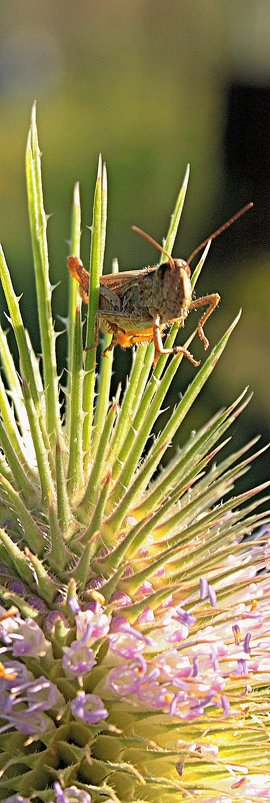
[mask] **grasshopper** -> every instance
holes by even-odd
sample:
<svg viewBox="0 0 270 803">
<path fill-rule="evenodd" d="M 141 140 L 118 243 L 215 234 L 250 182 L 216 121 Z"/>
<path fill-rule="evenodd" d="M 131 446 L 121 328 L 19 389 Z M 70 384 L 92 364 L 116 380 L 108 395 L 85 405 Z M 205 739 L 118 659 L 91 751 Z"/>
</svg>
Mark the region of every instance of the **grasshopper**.
<svg viewBox="0 0 270 803">
<path fill-rule="evenodd" d="M 204 240 L 192 253 L 187 261 L 174 258 L 166 252 L 164 248 L 151 237 L 136 226 L 132 226 L 133 230 L 142 236 L 159 250 L 168 259 L 162 264 L 139 269 L 100 276 L 99 305 L 97 315 L 97 328 L 112 335 L 111 343 L 103 354 L 117 345 L 127 348 L 137 343 L 153 341 L 155 350 L 154 365 L 161 354 L 182 354 L 197 368 L 200 364 L 186 348 L 179 346 L 164 348 L 162 340 L 165 328 L 175 322 L 182 328 L 189 312 L 200 307 L 207 307 L 197 325 L 197 332 L 205 350 L 209 347 L 209 342 L 204 332 L 204 325 L 219 303 L 220 295 L 216 292 L 192 300 L 191 272 L 190 264 L 195 256 L 208 242 L 213 240 L 254 205 L 250 202 L 211 235 Z M 67 261 L 70 273 L 79 283 L 80 294 L 85 305 L 89 303 L 89 275 L 78 256 L 69 256 Z"/>
</svg>

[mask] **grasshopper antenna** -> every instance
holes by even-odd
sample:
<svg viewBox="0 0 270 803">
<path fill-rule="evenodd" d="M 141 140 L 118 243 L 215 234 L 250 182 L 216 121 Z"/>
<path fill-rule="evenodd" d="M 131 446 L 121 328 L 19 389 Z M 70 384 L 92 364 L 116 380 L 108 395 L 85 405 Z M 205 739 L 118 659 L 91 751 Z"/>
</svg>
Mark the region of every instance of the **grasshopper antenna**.
<svg viewBox="0 0 270 803">
<path fill-rule="evenodd" d="M 151 244 L 155 247 L 162 253 L 166 256 L 172 268 L 174 268 L 175 267 L 173 258 L 166 252 L 162 246 L 149 235 L 138 227 L 133 225 L 131 228 L 134 231 L 139 234 L 143 237 Z"/>
<path fill-rule="evenodd" d="M 216 238 L 228 228 L 237 220 L 241 217 L 249 210 L 254 206 L 253 202 L 250 202 L 237 212 L 211 235 L 204 240 L 192 253 L 187 262 L 188 266 L 197 253 L 210 241 Z"/>
</svg>

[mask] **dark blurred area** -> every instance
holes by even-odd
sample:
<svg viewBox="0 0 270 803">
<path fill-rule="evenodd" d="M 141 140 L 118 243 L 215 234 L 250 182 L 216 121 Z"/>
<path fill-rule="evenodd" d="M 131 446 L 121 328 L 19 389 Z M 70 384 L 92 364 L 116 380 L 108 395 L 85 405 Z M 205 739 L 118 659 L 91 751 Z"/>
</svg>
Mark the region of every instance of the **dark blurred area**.
<svg viewBox="0 0 270 803">
<path fill-rule="evenodd" d="M 253 200 L 255 208 L 214 243 L 196 291 L 198 295 L 218 291 L 222 297 L 220 308 L 205 326 L 212 345 L 243 306 L 243 317 L 222 359 L 181 432 L 180 441 L 222 405 L 231 402 L 247 383 L 254 391 L 254 399 L 235 432 L 236 444 L 260 431 L 264 441 L 269 440 L 269 339 L 270 95 L 270 25 L 269 0 L 227 0 L 226 4 L 210 0 L 170 0 L 169 5 L 161 0 L 76 0 L 76 4 L 68 0 L 1 0 L 0 100 L 1 114 L 0 139 L 1 222 L 0 235 L 18 294 L 23 292 L 22 311 L 37 349 L 39 340 L 33 301 L 34 284 L 24 176 L 24 152 L 32 102 L 37 99 L 40 145 L 43 152 L 43 174 L 46 211 L 53 214 L 48 225 L 52 283 L 62 282 L 54 294 L 55 315 L 66 315 L 68 282 L 66 266 L 70 228 L 70 210 L 74 181 L 80 180 L 83 216 L 82 257 L 87 260 L 97 159 L 100 151 L 107 162 L 109 182 L 109 208 L 106 271 L 110 273 L 112 258 L 117 255 L 122 270 L 154 263 L 158 257 L 150 246 L 129 230 L 136 223 L 160 242 L 166 231 L 187 162 L 191 162 L 191 181 L 174 255 L 186 258 L 196 245 L 248 201 Z M 168 401 L 173 404 L 194 374 L 194 368 L 182 362 Z M 119 376 L 123 376 L 131 356 L 119 350 L 117 361 Z M 267 456 L 258 467 L 257 479 L 267 477 Z M 205 358 L 198 338 L 193 345 L 194 356 Z M 64 366 L 64 337 L 59 338 L 59 359 Z M 188 327 L 194 324 L 195 314 L 188 320 Z"/>
</svg>

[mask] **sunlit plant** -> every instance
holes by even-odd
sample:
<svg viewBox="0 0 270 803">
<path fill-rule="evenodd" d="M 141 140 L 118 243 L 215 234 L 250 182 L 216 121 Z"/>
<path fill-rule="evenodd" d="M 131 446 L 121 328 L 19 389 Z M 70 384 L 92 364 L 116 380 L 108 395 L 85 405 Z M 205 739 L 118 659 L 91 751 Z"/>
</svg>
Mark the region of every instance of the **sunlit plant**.
<svg viewBox="0 0 270 803">
<path fill-rule="evenodd" d="M 227 432 L 249 401 L 247 391 L 203 426 L 158 470 L 173 438 L 218 361 L 237 322 L 238 316 L 206 359 L 158 435 L 149 439 L 176 371 L 180 370 L 182 355 L 161 356 L 153 370 L 153 343 L 134 349 L 131 372 L 115 398 L 110 399 L 113 351 L 98 363 L 94 340 L 99 281 L 105 250 L 107 189 L 105 167 L 100 158 L 94 200 L 90 257 L 90 299 L 85 332 L 77 283 L 71 278 L 67 332 L 68 348 L 64 419 L 60 403 L 53 316 L 39 150 L 34 109 L 27 146 L 26 163 L 29 212 L 35 272 L 42 359 L 35 356 L 2 250 L 0 268 L 10 324 L 16 336 L 20 371 L 18 375 L 5 330 L 0 329 L 3 378 L 0 385 L 1 498 L 0 565 L 1 583 L 0 800 L 12 803 L 120 803 L 156 801 L 175 803 L 183 799 L 222 803 L 270 800 L 270 747 L 269 732 L 270 628 L 267 527 L 270 511 L 260 510 L 267 484 L 236 494 L 233 487 L 259 453 L 252 451 L 257 438 L 235 452 L 216 457 L 228 441 Z M 79 186 L 75 186 L 72 216 L 71 253 L 79 257 L 81 227 Z M 188 181 L 187 170 L 164 246 L 171 254 L 180 218 Z M 206 257 L 206 250 L 192 274 L 193 289 Z M 179 328 L 174 323 L 166 339 L 167 346 L 172 346 Z M 109 345 L 110 335 L 104 335 L 103 348 Z"/>
</svg>

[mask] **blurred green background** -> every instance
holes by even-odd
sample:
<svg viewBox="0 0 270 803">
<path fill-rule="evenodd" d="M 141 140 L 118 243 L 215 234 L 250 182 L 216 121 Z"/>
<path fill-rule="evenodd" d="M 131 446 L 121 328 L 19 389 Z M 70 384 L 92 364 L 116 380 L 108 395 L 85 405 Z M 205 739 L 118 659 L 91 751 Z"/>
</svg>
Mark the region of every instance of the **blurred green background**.
<svg viewBox="0 0 270 803">
<path fill-rule="evenodd" d="M 83 214 L 82 257 L 87 260 L 93 191 L 99 150 L 107 162 L 109 182 L 109 210 L 106 271 L 110 273 L 112 258 L 117 255 L 122 270 L 154 263 L 158 257 L 150 246 L 129 230 L 132 223 L 142 227 L 160 242 L 165 234 L 187 162 L 191 162 L 191 182 L 174 254 L 185 259 L 198 243 L 248 201 L 253 200 L 256 208 L 214 243 L 196 293 L 219 291 L 223 302 L 205 328 L 212 344 L 243 306 L 243 316 L 225 354 L 190 417 L 181 438 L 224 403 L 229 403 L 248 383 L 254 391 L 254 399 L 243 418 L 241 432 L 236 424 L 236 440 L 261 431 L 265 442 L 269 437 L 269 319 L 270 289 L 269 266 L 270 152 L 270 23 L 269 0 L 121 0 L 1 0 L 0 102 L 1 108 L 0 145 L 0 235 L 18 294 L 23 292 L 22 309 L 36 347 L 38 343 L 30 237 L 28 228 L 24 170 L 24 152 L 32 101 L 37 98 L 40 144 L 42 148 L 46 212 L 53 213 L 48 226 L 52 283 L 62 282 L 54 294 L 55 313 L 66 314 L 68 281 L 66 265 L 70 227 L 70 210 L 74 181 L 80 180 Z M 168 401 L 173 404 L 194 373 L 194 367 L 182 363 Z M 130 361 L 130 353 L 118 352 L 117 369 L 122 377 Z M 268 457 L 260 462 L 257 477 L 266 477 Z M 201 343 L 195 340 L 193 354 L 204 359 Z M 64 365 L 64 338 L 59 338 L 59 358 Z M 187 323 L 194 324 L 195 313 Z"/>
</svg>

